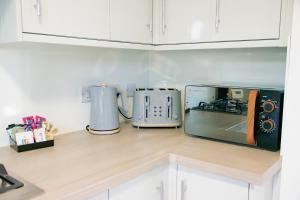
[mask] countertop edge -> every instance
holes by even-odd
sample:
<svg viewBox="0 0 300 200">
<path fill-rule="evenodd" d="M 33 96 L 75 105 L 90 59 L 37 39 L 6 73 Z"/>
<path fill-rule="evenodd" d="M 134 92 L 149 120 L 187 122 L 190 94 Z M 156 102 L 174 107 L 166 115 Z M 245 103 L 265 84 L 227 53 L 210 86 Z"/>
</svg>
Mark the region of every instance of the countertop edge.
<svg viewBox="0 0 300 200">
<path fill-rule="evenodd" d="M 125 183 L 151 170 L 168 164 L 186 167 L 208 173 L 213 174 L 259 186 L 270 182 L 275 175 L 280 171 L 282 159 L 279 154 L 270 153 L 251 149 L 247 149 L 236 146 L 204 140 L 194 140 L 181 135 L 181 131 L 163 130 L 159 136 L 147 130 L 137 130 L 129 127 L 124 129 L 124 134 L 119 134 L 106 137 L 89 137 L 83 134 L 65 134 L 58 140 L 59 146 L 49 150 L 49 156 L 65 155 L 57 158 L 58 161 L 65 157 L 70 158 L 74 165 L 79 157 L 86 154 L 90 164 L 94 162 L 93 156 L 98 152 L 106 148 L 119 158 L 123 158 L 119 154 L 120 144 L 126 145 L 132 141 L 136 142 L 133 147 L 129 146 L 123 156 L 127 156 L 127 152 L 133 154 L 127 158 L 116 162 L 104 153 L 100 154 L 106 159 L 111 162 L 111 165 L 101 166 L 98 158 L 97 163 L 91 171 L 83 176 L 74 176 L 69 172 L 69 178 L 72 182 L 65 180 L 66 184 L 56 188 L 55 183 L 50 181 L 52 188 L 47 191 L 47 180 L 40 186 L 45 192 L 39 196 L 32 198 L 35 200 L 50 200 L 54 199 L 69 200 L 86 199 L 90 197 L 96 196 L 109 189 Z M 8 165 L 14 166 L 14 159 L 20 159 L 24 161 L 26 157 L 19 154 L 15 154 L 10 148 L 1 149 L 0 155 L 7 156 L 6 160 L 10 161 Z M 33 152 L 28 152 L 27 155 L 32 155 L 31 159 L 36 158 L 41 159 L 40 162 L 48 161 L 44 156 L 44 150 Z M 80 149 L 81 148 L 89 149 L 80 155 L 67 153 L 74 150 L 81 153 Z M 218 156 L 220 147 L 229 157 Z M 36 178 L 36 181 L 31 181 L 37 186 L 40 179 Z M 72 145 L 64 146 L 67 142 L 72 141 Z M 16 167 L 14 172 L 22 177 L 17 171 L 18 167 Z M 80 148 L 75 143 L 80 142 Z M 86 148 L 92 145 L 94 145 L 93 148 Z M 51 166 L 57 166 L 53 162 Z M 79 166 L 77 170 L 83 170 Z M 137 153 L 137 151 L 142 151 L 142 153 Z M 15 157 L 11 157 L 12 152 Z"/>
<path fill-rule="evenodd" d="M 110 177 L 106 179 L 101 180 L 98 182 L 92 185 L 90 185 L 86 187 L 81 190 L 70 194 L 61 198 L 63 200 L 81 200 L 103 192 L 104 192 L 110 188 L 123 184 L 151 170 L 161 166 L 169 164 L 169 154 L 166 154 L 159 157 L 148 161 L 129 169 L 125 171 Z"/>
<path fill-rule="evenodd" d="M 245 171 L 246 170 L 233 169 L 233 168 L 207 162 L 187 157 L 174 154 L 170 153 L 170 162 L 187 167 L 193 168 L 194 169 L 199 170 L 218 175 L 234 179 L 246 182 L 255 185 L 262 185 L 267 181 L 271 179 L 274 175 L 280 171 L 281 167 L 281 159 L 279 160 L 263 174 L 254 173 Z"/>
<path fill-rule="evenodd" d="M 90 196 L 96 195 L 100 192 L 104 192 L 110 188 L 117 186 L 133 179 L 151 170 L 164 165 L 171 164 L 181 165 L 187 167 L 198 170 L 242 181 L 255 185 L 263 185 L 267 181 L 271 179 L 274 175 L 280 171 L 281 165 L 281 158 L 267 171 L 263 175 L 244 171 L 245 170 L 240 170 L 199 160 L 182 156 L 172 153 L 168 153 L 158 158 L 150 160 L 135 167 L 127 170 L 121 173 L 100 181 L 81 190 L 70 194 L 60 199 L 67 200 L 81 200 Z"/>
</svg>

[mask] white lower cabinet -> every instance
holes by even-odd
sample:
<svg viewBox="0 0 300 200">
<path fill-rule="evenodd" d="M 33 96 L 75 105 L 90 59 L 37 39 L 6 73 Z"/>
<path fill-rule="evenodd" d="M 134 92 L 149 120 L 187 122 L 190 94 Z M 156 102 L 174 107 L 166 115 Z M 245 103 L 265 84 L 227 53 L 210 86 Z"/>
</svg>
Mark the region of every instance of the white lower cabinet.
<svg viewBox="0 0 300 200">
<path fill-rule="evenodd" d="M 173 170 L 168 170 L 172 167 L 167 166 L 163 166 L 155 169 L 126 183 L 116 187 L 109 190 L 109 200 L 161 200 L 174 199 L 175 190 L 170 189 L 173 185 L 170 183 L 176 181 L 176 173 L 175 167 Z M 173 171 L 175 176 L 169 175 Z M 169 180 L 169 178 L 175 178 L 174 180 Z M 173 198 L 172 196 L 173 193 Z"/>
<path fill-rule="evenodd" d="M 87 200 L 109 200 L 109 198 L 108 191 L 106 192 L 104 192 L 100 194 L 96 195 L 91 198 L 84 199 Z"/>
<path fill-rule="evenodd" d="M 181 166 L 178 167 L 177 190 L 177 200 L 200 200 L 198 199 L 207 200 L 248 200 L 248 194 L 249 184 L 247 183 L 231 179 L 206 173 L 196 170 L 191 169 Z"/>
<path fill-rule="evenodd" d="M 267 180 L 261 185 L 254 185 L 246 182 L 233 179 L 222 176 L 209 173 L 175 164 L 171 164 L 169 165 L 156 168 L 128 182 L 109 189 L 108 198 L 104 196 L 95 197 L 91 200 L 201 200 L 278 200 L 278 196 L 277 191 L 279 191 L 279 173 L 269 180 Z"/>
</svg>

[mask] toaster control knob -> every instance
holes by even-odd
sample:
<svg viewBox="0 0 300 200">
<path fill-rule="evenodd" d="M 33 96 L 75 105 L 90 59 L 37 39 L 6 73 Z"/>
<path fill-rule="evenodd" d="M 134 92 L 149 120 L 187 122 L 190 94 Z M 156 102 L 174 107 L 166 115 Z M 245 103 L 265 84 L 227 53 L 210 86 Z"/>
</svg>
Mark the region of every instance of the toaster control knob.
<svg viewBox="0 0 300 200">
<path fill-rule="evenodd" d="M 275 124 L 274 120 L 270 119 L 266 120 L 261 122 L 261 126 L 262 130 L 266 133 L 271 133 L 275 128 L 276 127 Z"/>
<path fill-rule="evenodd" d="M 273 101 L 269 100 L 268 100 L 264 102 L 262 106 L 265 113 L 270 113 L 274 111 L 276 107 L 276 105 Z"/>
<path fill-rule="evenodd" d="M 173 117 L 176 121 L 178 119 L 178 115 L 175 114 Z"/>
</svg>

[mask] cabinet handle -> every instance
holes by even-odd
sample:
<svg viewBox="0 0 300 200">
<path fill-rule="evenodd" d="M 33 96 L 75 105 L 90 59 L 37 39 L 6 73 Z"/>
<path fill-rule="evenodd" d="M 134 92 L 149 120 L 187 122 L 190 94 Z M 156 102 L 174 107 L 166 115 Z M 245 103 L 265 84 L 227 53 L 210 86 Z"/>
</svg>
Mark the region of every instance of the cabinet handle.
<svg viewBox="0 0 300 200">
<path fill-rule="evenodd" d="M 35 2 L 33 6 L 34 7 L 36 11 L 36 14 L 39 18 L 41 15 L 41 0 L 35 0 Z"/>
<path fill-rule="evenodd" d="M 187 188 L 186 184 L 184 180 L 181 180 L 181 200 L 185 200 L 185 195 Z"/>
<path fill-rule="evenodd" d="M 150 32 L 152 33 L 153 31 L 153 20 L 154 14 L 153 16 L 154 8 L 154 0 L 151 0 L 151 20 L 149 24 L 147 24 L 147 28 L 148 27 Z"/>
<path fill-rule="evenodd" d="M 160 196 L 160 200 L 164 200 L 164 183 L 162 180 L 159 187 L 157 187 L 158 192 L 159 190 Z"/>
<path fill-rule="evenodd" d="M 220 0 L 215 1 L 217 2 L 216 9 L 215 25 L 215 29 L 217 33 L 219 30 L 221 20 L 220 19 Z"/>
<path fill-rule="evenodd" d="M 165 22 L 165 12 L 166 4 L 166 0 L 162 0 L 162 33 L 165 34 L 166 25 Z"/>
</svg>

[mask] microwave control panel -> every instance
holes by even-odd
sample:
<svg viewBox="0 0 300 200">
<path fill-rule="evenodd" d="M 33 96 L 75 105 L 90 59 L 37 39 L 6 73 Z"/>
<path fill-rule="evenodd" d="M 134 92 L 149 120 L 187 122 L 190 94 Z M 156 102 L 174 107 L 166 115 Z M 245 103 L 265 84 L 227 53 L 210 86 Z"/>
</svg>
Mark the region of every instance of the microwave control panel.
<svg viewBox="0 0 300 200">
<path fill-rule="evenodd" d="M 273 148 L 274 150 L 279 149 L 280 145 L 282 118 L 283 92 L 279 91 L 265 90 L 261 90 L 259 95 L 258 102 L 258 115 L 257 126 L 258 126 L 256 135 L 257 139 L 257 145 L 260 146 L 268 147 L 272 150 Z"/>
</svg>

